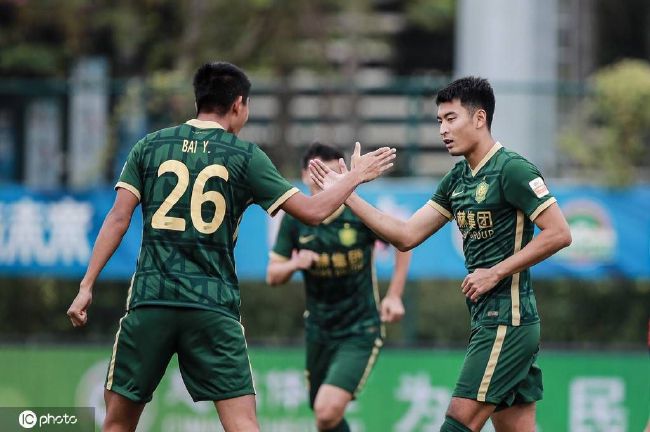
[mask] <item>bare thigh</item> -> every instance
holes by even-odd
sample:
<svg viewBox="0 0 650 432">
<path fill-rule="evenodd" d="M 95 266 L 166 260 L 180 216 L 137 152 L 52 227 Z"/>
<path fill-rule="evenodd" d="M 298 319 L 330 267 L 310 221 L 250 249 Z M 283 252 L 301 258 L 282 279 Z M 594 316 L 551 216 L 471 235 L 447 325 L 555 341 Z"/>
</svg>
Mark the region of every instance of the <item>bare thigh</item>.
<svg viewBox="0 0 650 432">
<path fill-rule="evenodd" d="M 448 416 L 453 418 L 472 430 L 472 431 L 479 432 L 494 411 L 496 407 L 494 405 L 470 399 L 456 397 L 452 397 L 447 413 Z"/>
<path fill-rule="evenodd" d="M 328 384 L 322 384 L 318 390 L 314 404 L 314 410 L 317 420 L 317 424 L 320 429 L 326 429 L 334 427 L 342 420 L 347 406 L 352 399 L 352 395 L 347 391 L 339 387 Z"/>
<path fill-rule="evenodd" d="M 492 422 L 497 432 L 535 432 L 536 402 L 531 403 L 519 404 L 494 413 L 491 416 Z"/>
<path fill-rule="evenodd" d="M 141 414 L 145 406 L 145 403 L 137 403 L 130 400 L 119 394 L 109 390 L 104 390 L 104 396 L 106 407 L 106 415 L 103 426 L 103 432 L 133 432 L 136 428 Z"/>
<path fill-rule="evenodd" d="M 224 428 L 225 432 L 259 432 L 259 427 L 256 416 L 256 401 L 254 395 L 245 395 L 243 396 L 217 401 L 214 402 L 221 422 Z"/>
</svg>

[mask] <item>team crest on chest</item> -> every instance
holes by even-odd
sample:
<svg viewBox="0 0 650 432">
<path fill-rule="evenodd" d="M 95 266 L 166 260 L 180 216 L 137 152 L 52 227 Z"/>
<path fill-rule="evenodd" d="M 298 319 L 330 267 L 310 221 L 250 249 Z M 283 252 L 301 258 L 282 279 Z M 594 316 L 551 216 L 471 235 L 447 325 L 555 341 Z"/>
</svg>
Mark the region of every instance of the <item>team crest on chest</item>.
<svg viewBox="0 0 650 432">
<path fill-rule="evenodd" d="M 357 239 L 357 231 L 351 227 L 349 223 L 345 223 L 344 226 L 338 233 L 341 244 L 345 246 L 350 246 L 356 243 Z"/>
<path fill-rule="evenodd" d="M 481 181 L 476 188 L 475 195 L 475 199 L 477 203 L 482 203 L 486 198 L 488 192 L 489 186 L 489 185 L 485 180 Z"/>
</svg>

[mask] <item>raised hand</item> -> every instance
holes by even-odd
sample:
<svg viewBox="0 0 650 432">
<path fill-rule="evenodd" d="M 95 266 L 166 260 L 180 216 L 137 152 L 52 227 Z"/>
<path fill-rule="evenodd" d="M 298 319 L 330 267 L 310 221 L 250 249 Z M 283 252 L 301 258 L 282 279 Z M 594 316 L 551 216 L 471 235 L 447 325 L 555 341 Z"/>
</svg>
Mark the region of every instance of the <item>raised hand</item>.
<svg viewBox="0 0 650 432">
<path fill-rule="evenodd" d="M 320 189 L 325 190 L 332 186 L 344 176 L 348 171 L 347 167 L 343 159 L 339 159 L 339 165 L 341 172 L 338 173 L 331 169 L 319 159 L 310 160 L 309 164 L 310 176 L 314 182 Z"/>
<path fill-rule="evenodd" d="M 351 170 L 357 171 L 361 174 L 363 182 L 371 181 L 380 176 L 385 171 L 391 168 L 393 165 L 392 161 L 396 158 L 396 148 L 383 147 L 371 152 L 361 155 L 361 147 L 359 142 L 356 142 L 354 151 L 351 160 Z"/>
<path fill-rule="evenodd" d="M 351 160 L 351 164 L 355 167 L 352 170 L 360 174 L 362 182 L 367 182 L 374 179 L 393 166 L 392 162 L 396 156 L 396 151 L 394 148 L 384 147 L 360 156 L 360 145 L 357 141 Z M 322 189 L 326 189 L 334 184 L 342 178 L 348 171 L 344 161 L 342 159 L 338 161 L 341 169 L 341 174 L 335 172 L 328 167 L 320 160 L 311 160 L 309 166 L 311 177 L 318 186 Z"/>
</svg>

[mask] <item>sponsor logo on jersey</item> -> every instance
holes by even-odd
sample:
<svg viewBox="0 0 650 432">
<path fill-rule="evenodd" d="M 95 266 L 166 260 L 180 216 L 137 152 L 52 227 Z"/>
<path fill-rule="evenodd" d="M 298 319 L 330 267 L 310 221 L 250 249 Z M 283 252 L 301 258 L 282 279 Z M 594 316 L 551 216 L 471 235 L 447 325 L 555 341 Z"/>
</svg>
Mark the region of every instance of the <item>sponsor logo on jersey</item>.
<svg viewBox="0 0 650 432">
<path fill-rule="evenodd" d="M 346 246 L 350 246 L 356 243 L 357 239 L 357 231 L 351 227 L 349 223 L 345 223 L 343 229 L 339 230 L 339 239 L 342 245 Z"/>
<path fill-rule="evenodd" d="M 529 182 L 529 185 L 535 194 L 538 198 L 542 198 L 550 193 L 542 178 L 538 177 Z"/>
<path fill-rule="evenodd" d="M 484 201 L 487 195 L 489 187 L 489 184 L 484 180 L 480 183 L 479 183 L 476 189 L 475 194 L 475 199 L 477 203 L 480 203 Z"/>
<path fill-rule="evenodd" d="M 298 240 L 300 244 L 304 244 L 310 242 L 315 239 L 316 236 L 314 235 L 308 235 L 306 236 L 299 236 Z"/>
<path fill-rule="evenodd" d="M 460 187 L 458 188 L 452 192 L 451 197 L 454 197 L 459 195 L 463 193 L 464 192 L 464 188 L 460 188 Z"/>
</svg>

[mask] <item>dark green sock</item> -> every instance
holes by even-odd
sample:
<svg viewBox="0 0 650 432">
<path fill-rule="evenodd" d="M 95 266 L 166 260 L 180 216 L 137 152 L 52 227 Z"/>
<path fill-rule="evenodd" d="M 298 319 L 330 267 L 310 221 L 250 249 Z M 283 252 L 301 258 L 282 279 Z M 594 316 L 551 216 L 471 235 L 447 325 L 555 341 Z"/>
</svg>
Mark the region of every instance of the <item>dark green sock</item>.
<svg viewBox="0 0 650 432">
<path fill-rule="evenodd" d="M 440 432 L 472 432 L 471 430 L 461 423 L 454 419 L 448 416 L 446 416 L 444 424 L 440 427 Z"/>
<path fill-rule="evenodd" d="M 327 430 L 322 432 L 350 432 L 350 429 L 348 424 L 344 417 L 339 424 L 333 428 Z"/>
</svg>

